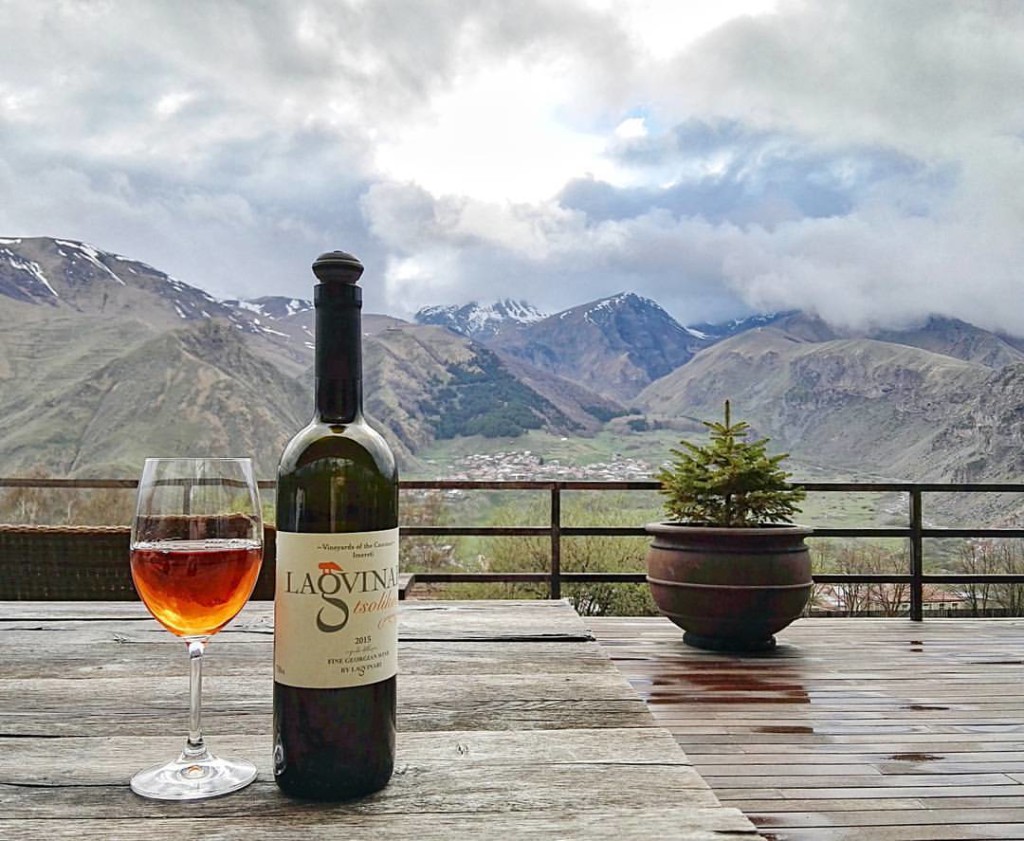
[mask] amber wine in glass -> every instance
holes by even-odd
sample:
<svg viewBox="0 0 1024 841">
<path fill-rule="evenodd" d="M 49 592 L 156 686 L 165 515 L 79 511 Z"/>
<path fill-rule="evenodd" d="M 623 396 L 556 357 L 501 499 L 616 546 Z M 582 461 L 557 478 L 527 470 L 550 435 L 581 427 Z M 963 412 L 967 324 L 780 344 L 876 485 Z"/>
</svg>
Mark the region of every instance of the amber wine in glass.
<svg viewBox="0 0 1024 841">
<path fill-rule="evenodd" d="M 218 758 L 206 747 L 201 726 L 201 688 L 203 655 L 208 639 L 234 618 L 252 593 L 261 567 L 263 531 L 258 491 L 250 458 L 152 458 L 146 460 L 140 483 L 131 539 L 131 573 L 139 596 L 159 623 L 186 642 L 190 663 L 190 710 L 188 734 L 180 756 L 170 762 L 138 772 L 131 779 L 131 790 L 144 797 L 166 800 L 188 800 L 217 796 L 241 789 L 256 779 L 256 767 L 249 761 Z"/>
</svg>

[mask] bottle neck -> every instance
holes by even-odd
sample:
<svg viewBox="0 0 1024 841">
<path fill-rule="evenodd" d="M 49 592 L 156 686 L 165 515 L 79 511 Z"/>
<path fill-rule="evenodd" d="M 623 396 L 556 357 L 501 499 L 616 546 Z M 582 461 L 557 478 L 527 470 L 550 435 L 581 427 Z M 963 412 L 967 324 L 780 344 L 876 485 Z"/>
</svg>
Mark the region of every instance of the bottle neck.
<svg viewBox="0 0 1024 841">
<path fill-rule="evenodd" d="M 317 420 L 330 423 L 349 423 L 362 416 L 361 294 L 361 288 L 352 284 L 318 284 L 314 291 L 315 313 L 315 395 Z"/>
</svg>

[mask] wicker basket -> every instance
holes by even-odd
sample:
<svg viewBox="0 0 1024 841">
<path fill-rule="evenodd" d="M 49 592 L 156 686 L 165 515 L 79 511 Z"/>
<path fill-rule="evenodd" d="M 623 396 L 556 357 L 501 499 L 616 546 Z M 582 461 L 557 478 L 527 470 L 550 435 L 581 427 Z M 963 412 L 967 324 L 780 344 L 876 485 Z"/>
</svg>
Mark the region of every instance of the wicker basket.
<svg viewBox="0 0 1024 841">
<path fill-rule="evenodd" d="M 65 526 L 0 524 L 0 600 L 70 601 L 125 601 L 138 599 L 131 577 L 129 562 L 130 527 L 124 526 Z M 273 600 L 276 563 L 275 530 L 268 526 L 265 530 L 264 563 L 251 599 Z"/>
</svg>

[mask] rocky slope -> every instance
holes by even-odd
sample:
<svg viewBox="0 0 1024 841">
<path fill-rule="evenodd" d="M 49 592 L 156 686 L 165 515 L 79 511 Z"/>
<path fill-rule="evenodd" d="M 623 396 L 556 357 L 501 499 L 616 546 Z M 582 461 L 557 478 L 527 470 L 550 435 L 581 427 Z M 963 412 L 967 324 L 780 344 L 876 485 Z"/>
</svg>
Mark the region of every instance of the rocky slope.
<svg viewBox="0 0 1024 841">
<path fill-rule="evenodd" d="M 496 350 L 576 383 L 616 401 L 627 403 L 651 382 L 690 360 L 695 352 L 709 344 L 708 340 L 682 326 L 654 301 L 632 293 L 624 293 L 576 307 L 515 329 L 502 332 L 491 344 Z"/>
<path fill-rule="evenodd" d="M 507 363 L 489 349 L 441 327 L 419 326 L 385 330 L 367 339 L 364 354 L 367 410 L 384 422 L 413 453 L 433 439 L 476 434 L 498 437 L 515 434 L 522 429 L 543 428 L 562 433 L 594 432 L 601 422 L 581 407 L 580 390 L 565 382 L 562 386 L 541 385 L 542 374 L 535 377 Z M 591 394 L 591 410 L 609 403 Z"/>
<path fill-rule="evenodd" d="M 60 385 L 52 383 L 46 393 L 4 403 L 9 409 L 0 420 L 4 470 L 10 476 L 41 465 L 57 476 L 136 476 L 145 457 L 156 454 L 225 456 L 253 455 L 261 476 L 273 475 L 277 458 L 290 432 L 306 421 L 308 396 L 298 383 L 252 353 L 237 330 L 223 323 L 205 322 L 144 338 L 127 351 Z"/>
<path fill-rule="evenodd" d="M 0 420 L 0 465 L 7 476 L 39 467 L 56 475 L 135 475 L 143 457 L 154 452 L 229 454 L 246 451 L 257 455 L 262 475 L 271 475 L 283 443 L 312 413 L 313 312 L 307 300 L 271 297 L 248 301 L 220 301 L 145 264 L 72 241 L 39 238 L 0 240 L 0 401 L 6 410 Z M 401 460 L 409 464 L 416 450 L 436 438 L 470 434 L 515 435 L 526 429 L 544 428 L 561 433 L 592 432 L 622 407 L 519 362 L 509 365 L 488 348 L 439 327 L 418 327 L 389 316 L 364 316 L 367 413 L 392 438 Z"/>
<path fill-rule="evenodd" d="M 799 320 L 790 325 L 782 322 L 734 336 L 698 354 L 690 363 L 649 386 L 636 399 L 652 416 L 718 417 L 724 399 L 732 399 L 735 410 L 778 446 L 811 463 L 825 463 L 844 470 L 866 472 L 890 478 L 941 480 L 965 475 L 964 466 L 976 457 L 969 453 L 976 447 L 995 454 L 995 443 L 983 444 L 974 430 L 981 407 L 998 401 L 1012 417 L 1014 397 L 1009 389 L 995 387 L 1004 381 L 1013 382 L 1017 365 L 1000 368 L 904 344 L 863 338 L 830 338 L 820 332 L 808 339 L 808 323 Z M 999 439 L 1014 442 L 1024 427 L 1010 422 Z"/>
<path fill-rule="evenodd" d="M 386 316 L 364 315 L 365 381 L 368 414 L 390 437 L 407 465 L 419 450 L 439 438 L 477 434 L 507 437 L 537 427 L 562 435 L 589 435 L 610 421 L 623 432 L 664 421 L 677 427 L 719 415 L 724 399 L 779 447 L 827 470 L 892 478 L 976 481 L 1019 480 L 1024 450 L 1024 341 L 949 319 L 935 319 L 911 329 L 855 336 L 798 313 L 761 316 L 727 324 L 684 328 L 651 300 L 624 293 L 538 320 L 527 305 L 479 306 L 464 313 L 486 342 L 442 326 L 414 325 Z M 250 301 L 222 301 L 142 263 L 64 239 L 0 239 L 0 474 L 13 475 L 41 467 L 56 475 L 136 475 L 143 456 L 157 452 L 254 453 L 267 477 L 285 440 L 312 413 L 312 313 L 307 300 L 271 297 Z M 635 408 L 648 417 L 621 419 Z"/>
</svg>

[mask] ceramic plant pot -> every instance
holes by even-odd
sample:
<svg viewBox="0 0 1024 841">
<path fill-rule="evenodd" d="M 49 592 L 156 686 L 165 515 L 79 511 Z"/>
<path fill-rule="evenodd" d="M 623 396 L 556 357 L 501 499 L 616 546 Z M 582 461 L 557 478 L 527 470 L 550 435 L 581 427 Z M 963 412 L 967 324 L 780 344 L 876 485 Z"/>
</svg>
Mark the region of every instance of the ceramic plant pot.
<svg viewBox="0 0 1024 841">
<path fill-rule="evenodd" d="M 775 647 L 775 634 L 800 616 L 808 602 L 813 585 L 809 552 L 804 540 L 813 530 L 799 525 L 778 525 L 750 528 L 724 528 L 685 524 L 651 523 L 645 529 L 653 538 L 647 554 L 647 579 L 655 601 L 661 612 L 684 631 L 684 642 L 700 648 L 733 651 L 760 651 Z"/>
</svg>

